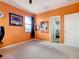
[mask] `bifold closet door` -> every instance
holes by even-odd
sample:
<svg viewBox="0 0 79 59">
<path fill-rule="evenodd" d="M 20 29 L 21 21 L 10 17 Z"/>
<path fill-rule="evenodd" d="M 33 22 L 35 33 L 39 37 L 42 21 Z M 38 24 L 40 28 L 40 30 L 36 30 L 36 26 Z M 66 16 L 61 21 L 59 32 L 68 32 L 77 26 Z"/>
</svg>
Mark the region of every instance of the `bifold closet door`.
<svg viewBox="0 0 79 59">
<path fill-rule="evenodd" d="M 75 13 L 73 14 L 69 14 L 64 16 L 64 18 L 65 22 L 64 20 L 65 30 L 64 29 L 65 33 L 64 31 L 65 37 L 65 45 L 75 47 L 79 47 L 79 13 Z"/>
<path fill-rule="evenodd" d="M 76 38 L 75 43 L 75 47 L 79 47 L 79 13 L 76 13 L 75 17 L 76 16 L 75 18 L 76 20 Z"/>
</svg>

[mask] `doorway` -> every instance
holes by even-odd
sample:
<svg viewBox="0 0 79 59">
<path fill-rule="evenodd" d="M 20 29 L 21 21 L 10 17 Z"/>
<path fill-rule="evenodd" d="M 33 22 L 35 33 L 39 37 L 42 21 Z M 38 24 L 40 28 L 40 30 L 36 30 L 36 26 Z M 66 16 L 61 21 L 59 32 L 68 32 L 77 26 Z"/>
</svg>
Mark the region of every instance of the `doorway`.
<svg viewBox="0 0 79 59">
<path fill-rule="evenodd" d="M 60 41 L 60 16 L 54 16 L 50 17 L 50 42 L 59 43 Z"/>
</svg>

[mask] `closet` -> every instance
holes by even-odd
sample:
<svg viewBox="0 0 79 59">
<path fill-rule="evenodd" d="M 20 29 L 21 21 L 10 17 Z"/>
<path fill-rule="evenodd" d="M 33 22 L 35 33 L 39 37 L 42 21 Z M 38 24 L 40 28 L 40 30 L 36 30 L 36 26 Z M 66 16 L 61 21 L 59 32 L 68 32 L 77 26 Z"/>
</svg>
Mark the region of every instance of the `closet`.
<svg viewBox="0 0 79 59">
<path fill-rule="evenodd" d="M 65 45 L 75 47 L 79 47 L 79 13 L 72 13 L 74 14 L 70 14 L 64 15 L 64 34 L 65 40 L 64 41 Z"/>
</svg>

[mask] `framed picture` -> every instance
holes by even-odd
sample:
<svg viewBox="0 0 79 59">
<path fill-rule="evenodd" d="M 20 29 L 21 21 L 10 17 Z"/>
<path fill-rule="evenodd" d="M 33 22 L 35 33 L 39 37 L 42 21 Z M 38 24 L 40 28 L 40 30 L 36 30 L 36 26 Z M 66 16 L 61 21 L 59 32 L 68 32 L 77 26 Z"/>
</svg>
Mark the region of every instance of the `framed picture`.
<svg viewBox="0 0 79 59">
<path fill-rule="evenodd" d="M 45 21 L 41 22 L 41 23 L 40 27 L 41 25 L 40 31 L 43 32 L 48 32 L 48 21 Z"/>
<path fill-rule="evenodd" d="M 23 24 L 23 16 L 17 15 L 13 13 L 9 13 L 9 24 L 13 26 L 22 26 Z"/>
</svg>

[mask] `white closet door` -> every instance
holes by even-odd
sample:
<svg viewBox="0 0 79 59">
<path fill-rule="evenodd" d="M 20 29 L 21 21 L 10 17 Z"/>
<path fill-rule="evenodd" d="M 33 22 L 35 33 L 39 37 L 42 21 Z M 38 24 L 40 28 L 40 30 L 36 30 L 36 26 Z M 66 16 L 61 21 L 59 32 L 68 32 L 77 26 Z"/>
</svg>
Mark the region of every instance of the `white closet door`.
<svg viewBox="0 0 79 59">
<path fill-rule="evenodd" d="M 79 19 L 78 21 L 79 17 L 79 13 L 73 13 L 75 14 L 71 14 L 65 15 L 65 23 L 64 21 L 65 25 L 65 45 L 71 46 L 74 47 L 79 47 L 79 28 L 78 23 L 79 25 Z"/>
<path fill-rule="evenodd" d="M 76 26 L 76 38 L 75 43 L 75 47 L 79 47 L 79 13 L 77 13 L 75 14 Z"/>
</svg>

